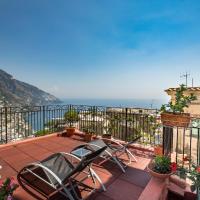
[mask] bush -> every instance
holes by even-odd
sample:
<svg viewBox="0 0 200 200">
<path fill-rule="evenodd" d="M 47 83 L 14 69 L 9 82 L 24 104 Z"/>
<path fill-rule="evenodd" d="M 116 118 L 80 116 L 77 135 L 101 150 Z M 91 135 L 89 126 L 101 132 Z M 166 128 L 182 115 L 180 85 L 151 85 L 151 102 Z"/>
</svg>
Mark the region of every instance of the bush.
<svg viewBox="0 0 200 200">
<path fill-rule="evenodd" d="M 35 134 L 36 137 L 47 135 L 51 133 L 49 130 L 48 130 L 42 129 L 44 130 L 37 131 Z"/>
<path fill-rule="evenodd" d="M 161 174 L 167 174 L 171 172 L 176 171 L 177 167 L 176 163 L 171 163 L 170 158 L 166 156 L 156 156 L 154 161 L 154 165 L 153 170 L 154 171 Z"/>
<path fill-rule="evenodd" d="M 49 129 L 54 129 L 54 131 L 57 130 L 62 130 L 63 128 L 63 126 L 65 123 L 63 119 L 53 119 L 49 121 L 45 124 L 45 128 L 46 127 Z"/>
<path fill-rule="evenodd" d="M 71 109 L 73 110 L 70 110 L 66 112 L 65 111 L 64 117 L 67 123 L 68 122 L 70 125 L 70 126 L 74 125 L 72 124 L 79 121 L 79 117 L 78 113 L 75 109 Z"/>
<path fill-rule="evenodd" d="M 187 108 L 191 102 L 197 99 L 197 97 L 193 94 L 188 95 L 190 96 L 185 96 L 184 93 L 187 89 L 187 87 L 186 86 L 182 84 L 176 91 L 175 98 L 175 103 L 170 102 L 167 104 L 163 104 L 160 110 L 162 111 L 160 112 L 167 112 L 180 113 L 184 112 L 184 108 Z"/>
</svg>

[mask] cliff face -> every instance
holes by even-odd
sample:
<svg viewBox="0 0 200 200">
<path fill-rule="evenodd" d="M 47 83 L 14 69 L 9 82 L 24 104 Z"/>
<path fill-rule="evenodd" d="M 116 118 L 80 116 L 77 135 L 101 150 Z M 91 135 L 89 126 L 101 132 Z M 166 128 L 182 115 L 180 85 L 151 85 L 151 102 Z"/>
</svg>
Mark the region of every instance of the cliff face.
<svg viewBox="0 0 200 200">
<path fill-rule="evenodd" d="M 0 69 L 0 97 L 1 101 L 7 102 L 8 104 L 13 106 L 26 105 L 41 105 L 58 103 L 62 102 L 59 99 L 52 95 L 41 90 L 36 87 L 26 83 L 20 81 L 15 79 L 11 75 Z"/>
</svg>

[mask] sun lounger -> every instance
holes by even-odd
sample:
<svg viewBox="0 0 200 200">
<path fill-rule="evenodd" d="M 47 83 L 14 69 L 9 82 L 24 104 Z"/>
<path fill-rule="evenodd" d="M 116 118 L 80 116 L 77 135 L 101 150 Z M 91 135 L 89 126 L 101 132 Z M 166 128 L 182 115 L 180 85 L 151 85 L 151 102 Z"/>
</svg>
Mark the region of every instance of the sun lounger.
<svg viewBox="0 0 200 200">
<path fill-rule="evenodd" d="M 85 145 L 81 145 L 72 150 L 72 154 L 75 150 L 82 148 L 86 148 L 87 149 L 89 145 L 91 147 L 89 148 L 95 151 L 96 151 L 102 148 L 106 148 L 105 149 L 100 155 L 101 158 L 103 158 L 103 161 L 100 163 L 98 164 L 102 164 L 107 161 L 110 160 L 116 163 L 122 171 L 123 172 L 125 172 L 125 167 L 133 161 L 137 162 L 137 160 L 133 154 L 132 154 L 128 148 L 129 146 L 130 145 L 136 142 L 140 137 L 140 136 L 133 140 L 124 144 L 121 144 L 115 140 L 111 139 L 97 139 L 90 142 Z M 120 156 L 124 154 L 126 154 L 128 158 L 129 162 L 127 163 L 123 162 Z"/>
<path fill-rule="evenodd" d="M 102 147 L 97 151 L 92 151 L 81 159 L 71 154 L 62 152 L 63 153 L 57 153 L 52 155 L 40 162 L 33 163 L 26 166 L 19 172 L 17 176 L 19 184 L 28 192 L 37 199 L 47 199 L 51 200 L 56 199 L 66 199 L 73 200 L 82 199 L 79 187 L 94 191 L 94 188 L 83 183 L 86 179 L 90 177 L 95 183 L 95 179 L 99 179 L 98 175 L 92 170 L 91 166 L 93 161 L 104 151 L 106 147 Z M 80 180 L 76 179 L 80 173 L 84 173 L 87 175 Z M 59 198 L 55 198 L 57 194 L 61 196 Z"/>
</svg>

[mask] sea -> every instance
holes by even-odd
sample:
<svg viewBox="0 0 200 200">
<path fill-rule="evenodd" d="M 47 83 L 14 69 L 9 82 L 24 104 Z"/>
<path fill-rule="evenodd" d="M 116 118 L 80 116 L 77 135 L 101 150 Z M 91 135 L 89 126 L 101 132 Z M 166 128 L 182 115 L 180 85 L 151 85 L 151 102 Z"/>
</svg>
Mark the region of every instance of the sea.
<svg viewBox="0 0 200 200">
<path fill-rule="evenodd" d="M 82 105 L 94 106 L 98 106 L 115 107 L 122 107 L 141 108 L 145 108 L 158 109 L 160 108 L 162 104 L 166 103 L 164 100 L 160 99 L 92 99 L 74 98 L 75 99 L 70 98 L 68 99 L 60 99 L 62 100 L 62 104 Z"/>
</svg>

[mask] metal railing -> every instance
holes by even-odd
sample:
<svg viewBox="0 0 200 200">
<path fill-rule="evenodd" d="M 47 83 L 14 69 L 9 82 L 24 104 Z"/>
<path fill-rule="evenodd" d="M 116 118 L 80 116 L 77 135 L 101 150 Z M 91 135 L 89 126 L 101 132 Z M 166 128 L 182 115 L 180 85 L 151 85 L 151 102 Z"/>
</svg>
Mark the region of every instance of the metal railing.
<svg viewBox="0 0 200 200">
<path fill-rule="evenodd" d="M 199 165 L 200 163 L 200 127 L 189 127 L 185 128 L 181 127 L 164 127 L 163 130 L 163 145 L 165 153 L 166 154 L 171 156 L 171 161 L 176 162 L 179 166 L 184 167 L 190 169 L 192 164 Z"/>
<path fill-rule="evenodd" d="M 46 106 L 20 107 L 4 107 L 0 108 L 0 143 L 6 143 L 13 140 L 17 140 L 29 137 L 33 137 L 43 135 L 62 130 L 65 126 L 70 125 L 64 117 L 65 113 L 72 112 L 76 112 L 78 116 L 78 120 L 72 124 L 77 128 L 82 131 L 87 127 L 89 127 L 93 130 L 95 134 L 101 135 L 105 133 L 110 133 L 115 137 L 126 141 L 130 140 L 137 135 L 141 133 L 142 136 L 141 141 L 145 144 L 156 144 L 162 140 L 158 133 L 155 133 L 155 122 L 157 110 L 153 109 L 129 108 L 104 107 L 100 106 L 72 105 L 50 105 Z"/>
</svg>

